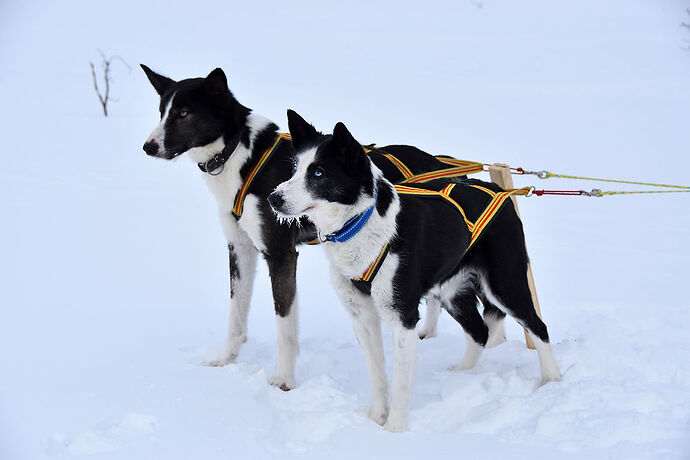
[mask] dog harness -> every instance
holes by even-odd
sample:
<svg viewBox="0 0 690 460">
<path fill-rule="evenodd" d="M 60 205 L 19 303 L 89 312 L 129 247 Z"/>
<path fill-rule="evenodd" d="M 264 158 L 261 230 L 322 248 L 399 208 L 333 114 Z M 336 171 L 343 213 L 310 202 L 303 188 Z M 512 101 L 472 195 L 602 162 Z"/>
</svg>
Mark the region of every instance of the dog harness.
<svg viewBox="0 0 690 460">
<path fill-rule="evenodd" d="M 422 197 L 440 197 L 456 208 L 464 220 L 471 235 L 470 242 L 466 249 L 465 253 L 474 245 L 488 225 L 500 210 L 503 204 L 512 195 L 526 195 L 531 191 L 530 187 L 500 192 L 496 192 L 485 187 L 478 185 L 463 183 L 451 183 L 439 191 L 401 185 L 394 186 L 398 194 L 409 195 L 414 195 Z M 487 193 L 492 198 L 477 219 L 473 223 L 468 219 L 463 208 L 449 195 L 456 185 L 469 186 Z M 360 277 L 351 279 L 354 286 L 363 293 L 369 295 L 371 294 L 371 284 L 383 263 L 389 251 L 389 242 L 386 242 L 377 256 Z"/>
<path fill-rule="evenodd" d="M 400 160 L 391 154 L 371 146 L 364 146 L 366 152 L 376 151 L 389 160 L 398 170 L 403 175 L 404 179 L 398 182 L 399 184 L 412 183 L 422 183 L 437 179 L 446 178 L 451 178 L 484 171 L 484 165 L 481 163 L 456 159 L 451 157 L 443 156 L 434 156 L 437 160 L 445 164 L 451 165 L 452 167 L 421 173 L 416 175 Z"/>
<path fill-rule="evenodd" d="M 280 143 L 284 140 L 291 140 L 291 135 L 284 133 L 278 133 L 272 145 L 267 149 L 263 153 L 256 164 L 252 168 L 246 177 L 242 185 L 235 198 L 234 205 L 232 211 L 233 215 L 238 219 L 242 216 L 244 200 L 251 184 L 260 171 L 270 158 Z"/>
<path fill-rule="evenodd" d="M 414 175 L 406 165 L 392 154 L 379 151 L 382 155 L 390 161 L 400 172 L 404 178 L 400 183 L 421 183 L 441 178 L 450 178 L 483 171 L 483 163 L 460 160 L 449 157 L 440 156 L 434 157 L 443 163 L 452 167 Z M 244 200 L 253 181 L 270 158 L 276 149 L 283 140 L 291 140 L 290 134 L 284 133 L 278 133 L 273 144 L 264 152 L 244 180 L 242 186 L 236 195 L 232 212 L 234 216 L 238 219 L 242 216 Z M 198 163 L 199 168 L 204 172 L 217 176 L 222 170 L 216 174 L 212 172 L 223 166 L 239 143 L 239 135 L 235 140 L 219 154 L 215 156 L 205 163 Z M 366 153 L 378 149 L 371 147 L 364 147 Z M 308 244 L 319 244 L 316 240 Z M 234 148 L 228 148 L 233 144 Z"/>
</svg>

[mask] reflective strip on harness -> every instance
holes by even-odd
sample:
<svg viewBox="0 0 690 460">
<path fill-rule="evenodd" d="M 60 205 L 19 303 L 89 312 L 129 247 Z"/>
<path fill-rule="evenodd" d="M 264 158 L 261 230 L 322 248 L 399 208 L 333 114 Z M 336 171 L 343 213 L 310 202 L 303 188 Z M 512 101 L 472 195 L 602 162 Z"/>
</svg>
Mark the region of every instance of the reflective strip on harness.
<svg viewBox="0 0 690 460">
<path fill-rule="evenodd" d="M 484 167 L 482 163 L 473 162 L 453 159 L 437 158 L 441 162 L 455 165 L 454 167 L 437 170 L 419 174 L 401 181 L 401 183 L 422 183 L 441 178 L 448 178 L 466 175 L 483 171 Z"/>
<path fill-rule="evenodd" d="M 373 262 L 369 266 L 360 278 L 353 278 L 351 281 L 355 287 L 365 294 L 371 294 L 371 282 L 378 272 L 382 265 L 389 251 L 389 244 L 385 243 L 381 250 Z"/>
<path fill-rule="evenodd" d="M 436 156 L 435 159 L 442 163 L 453 166 L 452 167 L 435 170 L 415 175 L 402 161 L 393 155 L 377 148 L 364 146 L 365 152 L 377 151 L 391 162 L 405 178 L 398 183 L 422 183 L 441 178 L 451 178 L 484 171 L 484 164 L 471 161 L 460 160 L 450 157 Z"/>
<path fill-rule="evenodd" d="M 283 140 L 290 140 L 291 138 L 290 134 L 279 133 L 271 147 L 268 148 L 261 156 L 259 160 L 250 171 L 245 179 L 243 184 L 236 196 L 232 212 L 235 217 L 239 219 L 242 215 L 244 201 L 249 188 L 252 182 L 258 173 L 268 160 L 279 144 Z"/>
<path fill-rule="evenodd" d="M 449 184 L 440 191 L 429 190 L 401 185 L 396 185 L 395 188 L 398 193 L 402 194 L 424 196 L 440 196 L 445 199 L 457 209 L 461 214 L 470 231 L 474 230 L 474 224 L 468 220 L 462 207 L 450 197 L 450 193 L 456 184 Z"/>
<path fill-rule="evenodd" d="M 392 155 L 388 153 L 382 154 L 391 161 L 398 169 L 406 180 L 415 176 L 406 165 L 401 161 Z"/>
<path fill-rule="evenodd" d="M 450 195 L 455 186 L 460 184 L 451 183 L 447 185 L 440 191 L 431 190 L 401 185 L 394 186 L 398 194 L 414 195 L 424 197 L 441 197 L 456 208 L 463 218 L 471 234 L 470 243 L 465 251 L 469 250 L 501 208 L 504 202 L 512 195 L 527 195 L 530 191 L 530 187 L 499 192 L 495 192 L 485 187 L 471 184 L 461 184 L 481 190 L 491 196 L 491 200 L 475 222 L 469 221 L 463 209 Z M 371 294 L 371 284 L 389 251 L 389 244 L 386 243 L 376 258 L 369 266 L 361 277 L 350 280 L 355 287 L 365 294 Z"/>
<path fill-rule="evenodd" d="M 456 201 L 451 198 L 450 193 L 457 184 L 453 183 L 448 185 L 440 191 L 429 190 L 401 185 L 395 185 L 396 191 L 400 194 L 404 194 L 422 196 L 437 196 L 442 198 L 455 207 L 461 214 L 471 234 L 471 240 L 468 249 L 474 244 L 489 223 L 500 209 L 505 200 L 514 195 L 527 195 L 530 191 L 529 187 L 501 192 L 495 192 L 485 187 L 471 184 L 463 184 L 483 191 L 491 196 L 491 200 L 482 213 L 475 222 L 469 221 L 462 207 Z"/>
</svg>

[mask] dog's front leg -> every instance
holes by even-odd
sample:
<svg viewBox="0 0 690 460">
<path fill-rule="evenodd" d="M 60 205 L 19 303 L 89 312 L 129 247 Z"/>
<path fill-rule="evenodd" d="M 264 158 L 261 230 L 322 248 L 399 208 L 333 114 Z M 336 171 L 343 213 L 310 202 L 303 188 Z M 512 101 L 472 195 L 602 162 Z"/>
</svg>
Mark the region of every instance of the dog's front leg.
<svg viewBox="0 0 690 460">
<path fill-rule="evenodd" d="M 285 391 L 295 388 L 295 371 L 296 359 L 299 352 L 299 347 L 297 335 L 298 324 L 296 286 L 296 275 L 297 253 L 293 247 L 277 252 L 266 252 L 265 257 L 268 265 L 272 288 L 276 316 L 279 354 L 274 375 L 269 379 L 269 383 Z"/>
<path fill-rule="evenodd" d="M 230 286 L 230 306 L 228 334 L 221 354 L 214 360 L 202 363 L 208 366 L 223 366 L 235 361 L 240 349 L 247 339 L 247 322 L 256 270 L 257 254 L 258 252 L 245 232 L 237 226 L 232 216 L 227 216 L 222 219 L 228 243 Z"/>
<path fill-rule="evenodd" d="M 352 312 L 353 327 L 357 338 L 364 353 L 370 379 L 371 395 L 371 404 L 367 415 L 379 425 L 383 425 L 388 415 L 387 402 L 388 388 L 385 370 L 385 364 L 381 332 L 381 321 L 373 306 L 364 303 L 357 313 Z"/>
<path fill-rule="evenodd" d="M 394 342 L 394 363 L 391 393 L 391 406 L 388 418 L 384 425 L 384 429 L 394 432 L 402 432 L 407 430 L 407 419 L 412 383 L 415 370 L 418 338 L 414 328 L 406 328 L 397 319 L 392 321 L 393 338 Z"/>
<path fill-rule="evenodd" d="M 423 328 L 419 330 L 418 335 L 420 339 L 429 339 L 437 336 L 437 332 L 438 322 L 441 310 L 441 299 L 437 296 L 431 296 L 426 298 L 426 311 L 425 322 Z"/>
<path fill-rule="evenodd" d="M 348 279 L 336 272 L 332 272 L 332 277 L 339 296 L 348 310 L 352 318 L 354 331 L 364 355 L 370 380 L 371 394 L 371 403 L 368 413 L 369 418 L 382 426 L 388 416 L 388 387 L 385 369 L 385 363 L 381 331 L 381 320 L 371 298 L 359 292 Z"/>
</svg>

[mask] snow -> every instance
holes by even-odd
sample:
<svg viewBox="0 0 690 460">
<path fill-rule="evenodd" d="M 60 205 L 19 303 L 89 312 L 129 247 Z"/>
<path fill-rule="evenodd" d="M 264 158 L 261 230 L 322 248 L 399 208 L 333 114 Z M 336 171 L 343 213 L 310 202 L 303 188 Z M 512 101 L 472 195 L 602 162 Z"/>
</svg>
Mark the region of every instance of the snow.
<svg viewBox="0 0 690 460">
<path fill-rule="evenodd" d="M 296 390 L 285 393 L 266 384 L 278 356 L 267 271 L 260 263 L 247 342 L 236 365 L 215 369 L 198 365 L 219 351 L 225 335 L 228 287 L 225 246 L 212 199 L 188 159 L 169 163 L 148 158 L 140 148 L 157 121 L 157 96 L 136 64 L 141 62 L 174 78 L 204 75 L 218 65 L 225 69 L 238 99 L 286 128 L 285 108 L 292 107 L 325 131 L 342 119 L 362 142 L 410 143 L 435 153 L 569 174 L 688 184 L 687 111 L 690 106 L 690 32 L 679 24 L 689 20 L 686 1 L 472 1 L 452 2 L 330 3 L 227 2 L 5 2 L 0 5 L 0 136 L 2 140 L 0 264 L 0 458 L 11 460 L 68 458 L 131 459 L 172 458 L 573 458 L 690 458 L 690 304 L 687 296 L 690 220 L 687 194 L 593 198 L 523 198 L 519 203 L 543 313 L 564 378 L 540 387 L 537 355 L 524 347 L 522 330 L 507 320 L 507 343 L 486 351 L 475 370 L 449 372 L 462 356 L 464 341 L 460 328 L 444 313 L 437 338 L 421 342 L 407 434 L 388 434 L 366 417 L 369 394 L 366 368 L 348 318 L 331 289 L 326 261 L 320 248 L 302 248 L 299 261 L 300 341 Z M 103 118 L 90 82 L 89 59 L 98 62 L 98 48 L 127 60 L 113 63 L 111 118 Z M 516 177 L 516 186 L 618 189 L 604 184 Z M 386 330 L 385 342 L 390 377 L 390 333 Z"/>
</svg>

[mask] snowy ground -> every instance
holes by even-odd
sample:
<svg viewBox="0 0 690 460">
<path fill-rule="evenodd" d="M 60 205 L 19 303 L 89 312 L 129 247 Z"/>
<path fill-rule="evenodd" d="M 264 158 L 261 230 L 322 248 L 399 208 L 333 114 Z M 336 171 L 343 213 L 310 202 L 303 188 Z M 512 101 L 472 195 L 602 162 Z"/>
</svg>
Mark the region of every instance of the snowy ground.
<svg viewBox="0 0 690 460">
<path fill-rule="evenodd" d="M 188 159 L 167 163 L 146 157 L 140 147 L 157 120 L 157 98 L 137 66 L 140 61 L 175 78 L 202 75 L 218 65 L 224 68 L 239 100 L 285 127 L 285 109 L 291 106 L 325 130 L 342 119 L 362 142 L 409 142 L 434 153 L 566 173 L 688 184 L 688 108 L 690 104 L 690 62 L 687 1 L 615 0 L 611 1 L 482 1 L 364 4 L 217 2 L 118 2 L 100 5 L 89 2 L 3 2 L 0 6 L 0 133 L 5 161 L 0 172 L 0 351 L 0 460 L 89 457 L 102 459 L 345 458 L 690 458 L 690 304 L 687 297 L 690 221 L 690 195 L 589 198 L 530 198 L 520 202 L 542 307 L 565 378 L 540 388 L 537 355 L 523 347 L 521 330 L 510 322 L 508 343 L 487 351 L 474 371 L 448 372 L 463 354 L 464 340 L 457 324 L 442 315 L 439 338 L 422 342 L 407 434 L 391 435 L 367 419 L 368 385 L 365 366 L 348 319 L 331 290 L 320 248 L 302 248 L 299 272 L 301 343 L 296 389 L 286 394 L 265 384 L 276 359 L 275 329 L 266 270 L 261 265 L 250 320 L 250 338 L 235 365 L 218 369 L 198 365 L 216 354 L 226 334 L 227 260 L 211 197 Z M 114 63 L 112 117 L 104 120 L 92 91 L 88 63 L 100 49 L 123 57 L 134 69 Z M 612 188 L 601 185 L 552 180 L 536 184 L 546 188 Z M 537 179 L 516 178 L 517 185 L 530 185 Z"/>
</svg>

